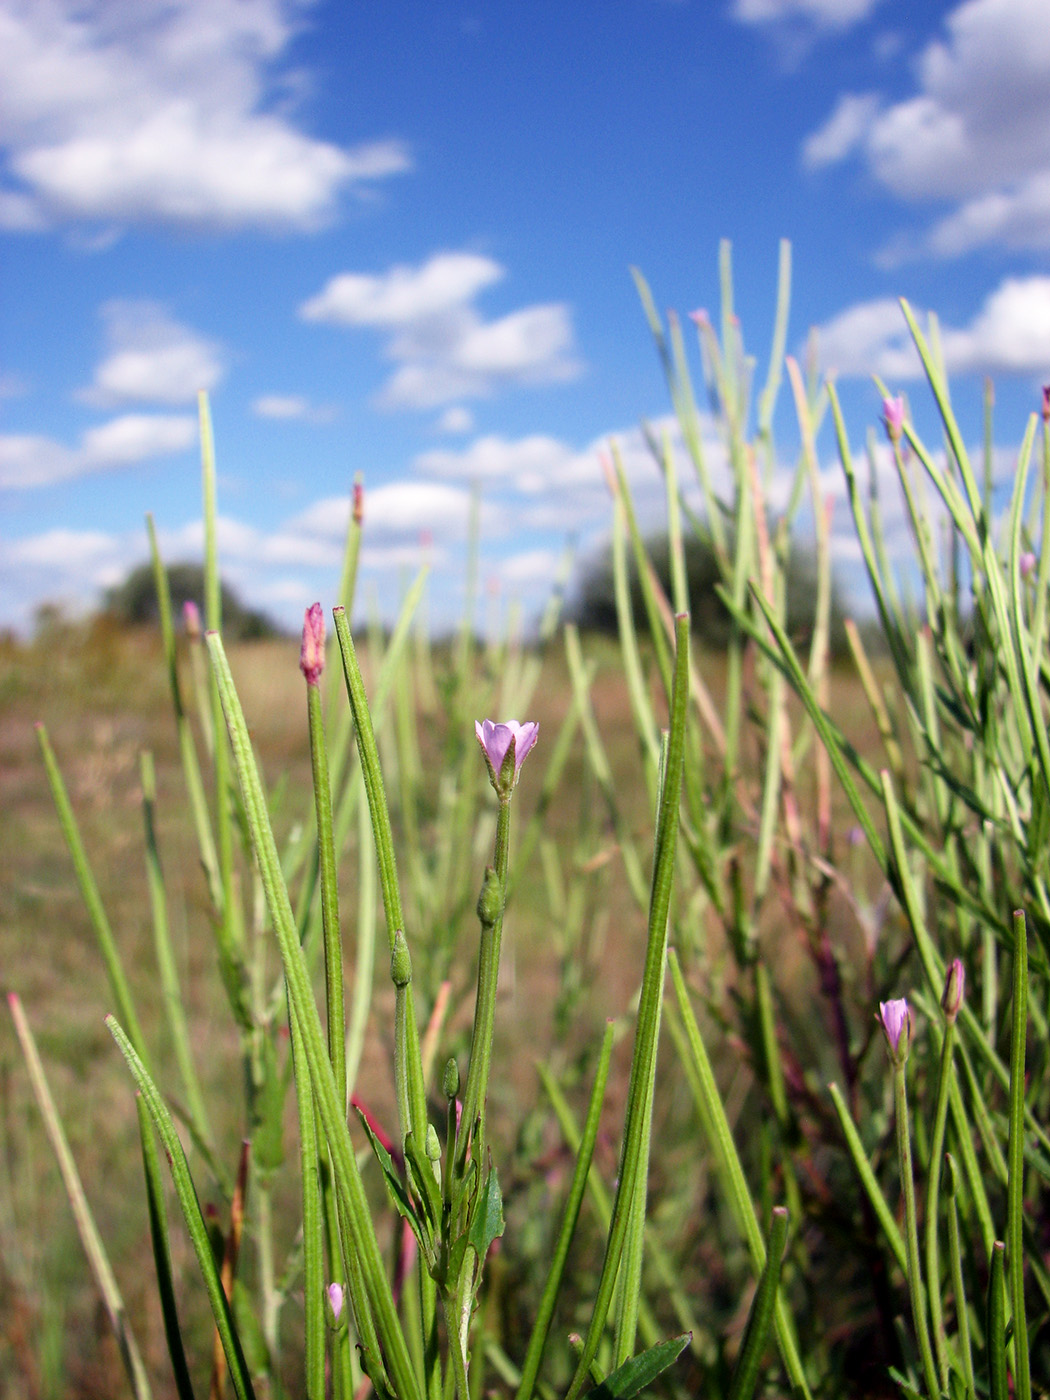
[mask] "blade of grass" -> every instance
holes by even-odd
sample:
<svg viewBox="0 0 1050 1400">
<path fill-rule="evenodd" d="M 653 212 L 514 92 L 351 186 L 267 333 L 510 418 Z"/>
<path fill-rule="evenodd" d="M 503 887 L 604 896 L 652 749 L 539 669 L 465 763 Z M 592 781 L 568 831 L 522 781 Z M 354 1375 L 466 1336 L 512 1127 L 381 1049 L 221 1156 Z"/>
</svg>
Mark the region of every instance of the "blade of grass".
<svg viewBox="0 0 1050 1400">
<path fill-rule="evenodd" d="M 117 1342 L 123 1364 L 136 1400 L 150 1400 L 151 1392 L 146 1372 L 126 1311 L 124 1302 L 91 1210 L 39 1057 L 35 1041 L 19 997 L 14 993 L 8 993 L 8 1003 L 35 1097 L 43 1118 L 48 1137 L 56 1157 L 79 1234 Z"/>
</svg>

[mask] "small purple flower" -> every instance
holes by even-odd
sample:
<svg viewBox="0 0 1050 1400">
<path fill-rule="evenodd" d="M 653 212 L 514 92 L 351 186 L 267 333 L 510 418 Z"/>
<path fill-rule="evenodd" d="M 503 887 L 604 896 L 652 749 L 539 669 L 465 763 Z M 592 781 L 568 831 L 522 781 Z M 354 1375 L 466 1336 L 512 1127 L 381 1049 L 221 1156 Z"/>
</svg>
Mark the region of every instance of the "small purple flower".
<svg viewBox="0 0 1050 1400">
<path fill-rule="evenodd" d="M 892 443 L 897 443 L 901 439 L 904 421 L 905 407 L 903 396 L 885 397 L 882 402 L 884 421 L 888 437 Z"/>
<path fill-rule="evenodd" d="M 303 629 L 300 659 L 300 668 L 308 684 L 316 686 L 323 671 L 325 660 L 325 625 L 324 614 L 320 603 L 315 603 L 306 610 Z"/>
<path fill-rule="evenodd" d="M 334 1320 L 338 1324 L 344 1304 L 344 1290 L 342 1285 L 336 1281 L 326 1287 L 326 1293 Z"/>
<path fill-rule="evenodd" d="M 1044 422 L 1050 422 L 1050 384 L 1042 386 L 1042 417 Z"/>
<path fill-rule="evenodd" d="M 522 764 L 538 737 L 538 722 L 496 721 L 475 721 L 476 737 L 483 751 L 494 788 L 501 799 L 508 798 L 517 782 Z"/>
<path fill-rule="evenodd" d="M 895 1064 L 901 1064 L 906 1058 L 910 1047 L 911 1029 L 911 1014 L 906 999 L 902 998 L 880 1003 L 879 1015 L 889 1046 L 891 1058 Z"/>
<path fill-rule="evenodd" d="M 1034 571 L 1037 561 L 1037 557 L 1035 553 L 1031 551 L 1025 551 L 1020 555 L 1019 564 L 1020 574 L 1022 578 L 1026 578 Z"/>
</svg>

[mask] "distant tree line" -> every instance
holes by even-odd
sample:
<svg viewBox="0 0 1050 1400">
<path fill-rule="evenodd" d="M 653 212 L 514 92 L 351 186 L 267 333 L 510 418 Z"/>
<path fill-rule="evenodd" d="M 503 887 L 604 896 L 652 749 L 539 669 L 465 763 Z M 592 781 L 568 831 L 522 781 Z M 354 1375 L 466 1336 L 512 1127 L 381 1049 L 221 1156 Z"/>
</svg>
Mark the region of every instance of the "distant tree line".
<svg viewBox="0 0 1050 1400">
<path fill-rule="evenodd" d="M 713 543 L 707 535 L 690 534 L 683 540 L 683 547 L 693 635 L 715 650 L 726 647 L 731 633 L 731 618 L 717 590 L 723 577 Z M 618 631 L 611 547 L 607 546 L 597 557 L 583 567 L 566 614 L 583 630 L 611 633 Z M 796 643 L 807 641 L 812 634 L 817 588 L 817 559 L 813 548 L 792 543 L 787 569 L 787 630 Z M 664 591 L 670 596 L 671 580 L 669 537 L 664 533 L 647 539 L 646 547 Z M 834 656 L 842 653 L 848 648 L 843 624 L 846 614 L 836 580 L 833 574 L 830 615 L 830 645 Z M 647 615 L 632 550 L 628 552 L 630 592 L 633 617 L 639 629 L 647 628 Z"/>
<path fill-rule="evenodd" d="M 134 568 L 122 582 L 107 590 L 103 598 L 102 615 L 128 626 L 152 624 L 158 620 L 158 603 L 152 566 L 145 564 Z M 223 581 L 221 585 L 222 629 L 224 637 L 231 641 L 256 640 L 280 635 L 280 628 L 263 612 L 246 607 L 230 584 Z M 197 605 L 203 618 L 204 578 L 202 565 L 195 563 L 177 563 L 167 569 L 173 609 L 178 622 L 186 602 L 191 601 Z"/>
</svg>

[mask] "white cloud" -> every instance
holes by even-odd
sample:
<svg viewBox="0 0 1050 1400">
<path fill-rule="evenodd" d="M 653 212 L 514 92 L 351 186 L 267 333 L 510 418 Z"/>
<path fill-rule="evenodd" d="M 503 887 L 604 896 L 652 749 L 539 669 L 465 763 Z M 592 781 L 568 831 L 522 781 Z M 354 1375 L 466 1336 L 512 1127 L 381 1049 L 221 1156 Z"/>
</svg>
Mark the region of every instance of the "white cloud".
<svg viewBox="0 0 1050 1400">
<path fill-rule="evenodd" d="M 473 430 L 474 424 L 474 418 L 470 411 L 461 405 L 453 405 L 444 411 L 440 416 L 435 425 L 435 430 L 439 432 L 454 435 L 464 434 Z"/>
<path fill-rule="evenodd" d="M 386 356 L 398 365 L 378 396 L 381 405 L 402 410 L 435 408 L 452 401 L 487 396 L 503 385 L 552 382 L 572 378 L 581 368 L 572 356 L 573 333 L 569 309 L 563 304 L 534 305 L 485 322 L 473 304 L 480 292 L 505 276 L 505 269 L 490 259 L 471 253 L 441 252 L 417 267 L 398 265 L 383 274 L 342 273 L 330 279 L 322 291 L 299 307 L 302 319 L 351 327 L 370 326 L 387 332 Z"/>
<path fill-rule="evenodd" d="M 102 309 L 109 352 L 96 368 L 93 384 L 80 397 L 91 403 L 108 404 L 133 401 L 178 404 L 194 402 L 199 390 L 212 391 L 224 375 L 224 366 L 218 345 L 170 318 L 164 308 L 150 301 L 110 301 Z"/>
<path fill-rule="evenodd" d="M 801 21 L 820 30 L 841 30 L 851 27 L 869 16 L 880 0 L 734 0 L 732 11 L 733 17 L 744 23 L 763 25 Z"/>
<path fill-rule="evenodd" d="M 985 245 L 1043 249 L 1050 247 L 1050 33 L 1044 0 L 966 0 L 947 15 L 944 36 L 928 44 L 916 62 L 917 90 L 903 100 L 885 106 L 854 94 L 842 97 L 827 123 L 806 141 L 802 156 L 812 165 L 832 163 L 859 149 L 876 179 L 896 197 L 913 201 L 946 200 L 957 202 L 957 209 L 938 223 L 925 244 L 930 251 L 949 257 Z"/>
<path fill-rule="evenodd" d="M 511 441 L 495 434 L 477 439 L 462 451 L 436 449 L 420 454 L 414 461 L 415 469 L 427 475 L 508 486 L 524 494 L 533 495 L 546 490 L 578 484 L 582 476 L 590 476 L 596 483 L 601 477 L 596 453 L 577 454 L 566 444 L 548 436 L 536 435 Z"/>
<path fill-rule="evenodd" d="M 193 225 L 313 228 L 331 218 L 342 190 L 410 168 L 403 144 L 389 139 L 346 149 L 299 131 L 285 111 L 293 82 L 277 66 L 308 0 L 144 0 L 132 5 L 116 5 L 107 0 L 2 0 L 0 7 L 0 121 L 6 158 L 0 202 L 0 219 L 6 227 L 28 230 L 70 220 L 159 221 Z"/>
<path fill-rule="evenodd" d="M 952 374 L 972 371 L 1046 375 L 1050 372 L 1050 276 L 1005 279 L 987 298 L 967 327 L 942 327 L 941 338 L 946 368 Z M 888 382 L 922 377 L 922 369 L 898 304 L 888 298 L 848 307 L 818 331 L 822 362 L 829 371 L 844 376 L 879 375 Z"/>
<path fill-rule="evenodd" d="M 383 275 L 345 273 L 332 277 L 322 291 L 299 308 L 302 319 L 350 326 L 368 325 L 386 328 L 412 326 L 464 306 L 486 287 L 502 279 L 506 270 L 489 258 L 469 253 L 448 252 L 435 254 L 420 267 L 396 265 Z"/>
<path fill-rule="evenodd" d="M 803 163 L 809 168 L 818 168 L 841 161 L 860 145 L 869 129 L 879 105 L 879 98 L 873 94 L 846 94 L 841 97 L 825 125 L 809 136 L 803 146 Z"/>
<path fill-rule="evenodd" d="M 127 467 L 155 457 L 172 455 L 188 448 L 196 440 L 197 424 L 193 416 L 128 414 L 84 431 L 77 447 L 71 448 L 43 435 L 0 435 L 0 489 L 24 489 L 45 486 L 103 471 Z"/>
<path fill-rule="evenodd" d="M 386 545 L 394 542 L 415 543 L 422 532 L 437 538 L 462 538 L 466 535 L 471 509 L 471 492 L 467 489 L 442 483 L 403 479 L 364 491 L 364 516 L 366 536 L 370 543 Z M 342 542 L 348 524 L 350 503 L 344 496 L 317 501 L 289 523 L 288 530 L 297 534 Z M 503 529 L 503 513 L 490 503 L 482 502 L 482 524 L 486 532 Z"/>
<path fill-rule="evenodd" d="M 308 398 L 298 395 L 271 394 L 258 397 L 252 402 L 252 411 L 258 417 L 281 421 L 302 421 L 312 424 L 330 423 L 337 415 L 337 410 L 332 405 L 314 405 Z"/>
<path fill-rule="evenodd" d="M 294 419 L 306 417 L 309 411 L 309 403 L 304 397 L 291 395 L 267 395 L 257 398 L 252 405 L 253 412 L 260 417 L 275 419 Z"/>
</svg>

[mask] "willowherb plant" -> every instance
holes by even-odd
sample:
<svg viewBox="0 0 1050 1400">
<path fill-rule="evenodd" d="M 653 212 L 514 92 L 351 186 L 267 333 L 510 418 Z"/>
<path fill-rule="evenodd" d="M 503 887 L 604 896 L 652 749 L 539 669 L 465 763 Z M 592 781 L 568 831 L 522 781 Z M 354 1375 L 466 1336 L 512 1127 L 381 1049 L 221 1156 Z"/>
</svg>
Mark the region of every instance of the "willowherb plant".
<svg viewBox="0 0 1050 1400">
<path fill-rule="evenodd" d="M 609 464 L 618 660 L 634 746 L 626 760 L 599 719 L 601 645 L 564 625 L 567 702 L 553 721 L 490 721 L 479 714 L 535 714 L 559 619 L 555 600 L 532 652 L 508 636 L 478 645 L 470 621 L 439 660 L 418 622 L 425 578 L 413 582 L 390 637 L 371 627 L 364 669 L 350 625 L 366 502 L 357 483 L 329 657 L 321 606 L 307 610 L 301 649 L 313 794 L 282 841 L 280 804 L 266 785 L 221 635 L 210 415 L 201 400 L 207 589 L 187 687 L 151 524 L 150 533 L 177 741 L 219 970 L 245 1086 L 246 1150 L 231 1169 L 197 1072 L 168 926 L 150 760 L 142 768 L 151 912 L 175 1073 L 157 1059 L 46 734 L 40 740 L 61 823 L 108 974 L 115 1036 L 140 1092 L 141 1143 L 161 1313 L 176 1392 L 193 1395 L 197 1337 L 181 1322 L 188 1286 L 174 1262 L 158 1136 L 214 1321 L 211 1391 L 398 1396 L 633 1396 L 652 1384 L 676 1396 L 884 1394 L 888 1376 L 906 1396 L 1042 1395 L 1050 1368 L 1048 1009 L 1050 783 L 1048 614 L 1050 495 L 1050 410 L 1043 411 L 1040 481 L 1028 487 L 1039 421 L 1032 415 L 1005 519 L 993 516 L 990 419 L 980 480 L 958 431 L 935 346 L 904 306 L 944 426 L 945 452 L 925 448 L 900 397 L 878 382 L 887 440 L 913 535 L 921 598 L 912 602 L 887 557 L 873 438 L 864 492 L 834 388 L 785 355 L 790 264 L 785 246 L 769 371 L 756 403 L 723 248 L 721 320 L 693 317 L 708 399 L 730 472 L 727 490 L 714 477 L 681 323 L 659 318 L 645 281 L 636 279 L 676 411 L 686 461 L 650 433 L 666 485 L 667 579 L 655 568 L 615 446 Z M 511 1148 L 494 1115 L 503 941 L 528 907 L 558 962 L 553 1015 L 562 1038 L 537 1065 L 544 1094 Z M 878 627 L 847 626 L 850 668 L 831 662 L 832 545 L 816 444 L 829 412 Z M 18 998 L 14 1020 L 134 1393 L 151 1385 L 49 1094 Z M 724 657 L 690 637 L 689 535 L 709 541 L 730 626 Z M 631 1007 L 592 1046 L 585 991 L 638 935 Z M 784 513 L 770 509 L 776 403 L 785 369 L 798 426 L 799 452 Z M 816 540 L 811 620 L 789 636 L 786 586 L 806 498 Z M 372 1002 L 382 1010 L 393 1103 L 359 1074 Z M 603 1106 L 610 1081 L 620 1084 L 623 1120 L 615 1162 L 603 1160 Z M 381 905 L 386 928 L 391 1002 L 371 994 Z M 293 1086 L 298 1130 L 293 1172 L 286 1161 L 285 1097 Z M 198 1200 L 217 1191 L 227 1212 L 220 1238 Z M 617 1074 L 613 1048 L 627 1034 L 631 1058 Z M 288 1176 L 296 1177 L 295 1228 L 288 1228 Z M 646 626 L 637 626 L 631 580 L 641 593 Z M 939 537 L 925 492 L 939 500 Z"/>
</svg>

